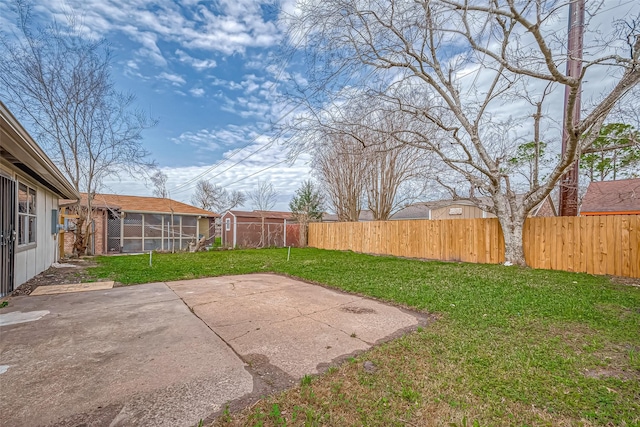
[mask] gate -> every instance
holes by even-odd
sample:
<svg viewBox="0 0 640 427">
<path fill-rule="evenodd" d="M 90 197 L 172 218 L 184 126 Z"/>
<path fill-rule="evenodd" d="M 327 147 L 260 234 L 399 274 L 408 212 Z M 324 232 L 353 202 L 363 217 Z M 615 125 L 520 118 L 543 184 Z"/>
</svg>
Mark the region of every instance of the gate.
<svg viewBox="0 0 640 427">
<path fill-rule="evenodd" d="M 16 207 L 16 183 L 12 179 L 0 176 L 0 257 L 0 297 L 4 296 L 13 291 L 14 279 L 15 243 L 16 232 L 15 229 Z"/>
<path fill-rule="evenodd" d="M 107 249 L 108 253 L 119 253 L 121 250 L 121 218 L 116 218 L 118 219 L 111 218 L 111 212 L 109 218 L 107 222 Z"/>
</svg>

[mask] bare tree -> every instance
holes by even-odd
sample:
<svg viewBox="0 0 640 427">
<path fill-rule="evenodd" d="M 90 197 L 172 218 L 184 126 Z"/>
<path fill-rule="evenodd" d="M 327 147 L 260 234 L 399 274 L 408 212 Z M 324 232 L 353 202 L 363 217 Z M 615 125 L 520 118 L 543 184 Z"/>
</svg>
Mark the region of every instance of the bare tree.
<svg viewBox="0 0 640 427">
<path fill-rule="evenodd" d="M 237 190 L 233 190 L 231 191 L 227 191 L 226 196 L 217 207 L 219 212 L 223 213 L 222 212 L 244 206 L 247 200 L 247 198 L 244 192 Z"/>
<path fill-rule="evenodd" d="M 168 178 L 166 174 L 161 171 L 156 171 L 150 178 L 152 183 L 154 186 L 153 195 L 160 198 L 168 198 L 168 191 L 166 185 Z"/>
<path fill-rule="evenodd" d="M 268 211 L 272 210 L 277 202 L 278 197 L 278 193 L 270 182 L 263 181 L 259 181 L 254 189 L 248 195 L 249 198 L 253 205 L 253 209 L 259 213 L 261 218 L 261 235 L 258 247 L 264 247 L 267 241 L 267 237 L 265 233 L 265 217 Z"/>
<path fill-rule="evenodd" d="M 18 32 L 0 34 L 0 52 L 3 58 L 0 62 L 0 95 L 5 97 L 51 157 L 61 168 L 77 190 L 87 194 L 87 206 L 79 205 L 74 250 L 78 254 L 85 254 L 91 233 L 92 197 L 100 187 L 105 177 L 141 171 L 155 165 L 147 160 L 149 154 L 141 145 L 141 132 L 154 124 L 142 111 L 133 109 L 134 96 L 116 91 L 110 74 L 111 54 L 104 40 L 95 41 L 81 32 L 73 17 L 70 17 L 66 26 L 33 27 L 29 7 L 25 2 L 16 1 Z"/>
<path fill-rule="evenodd" d="M 359 142 L 344 133 L 332 133 L 326 132 L 320 137 L 321 143 L 314 148 L 312 165 L 315 174 L 332 208 L 336 212 L 339 221 L 358 221 L 363 203 L 366 166 L 363 148 Z"/>
<path fill-rule="evenodd" d="M 270 211 L 275 205 L 277 203 L 278 193 L 270 182 L 263 181 L 259 181 L 254 189 L 248 193 L 249 198 L 252 203 L 253 209 L 259 211 Z"/>
<path fill-rule="evenodd" d="M 585 57 L 580 77 L 568 77 L 561 69 L 566 63 L 566 34 L 557 18 L 567 11 L 567 4 L 541 0 L 470 2 L 454 0 L 383 1 L 357 0 L 326 0 L 321 2 L 298 2 L 295 14 L 283 17 L 293 49 L 303 46 L 308 58 L 307 86 L 301 90 L 310 116 L 320 116 L 329 109 L 338 109 L 351 94 L 359 91 L 381 102 L 377 104 L 383 113 L 403 113 L 412 118 L 405 132 L 393 133 L 397 141 L 432 151 L 450 171 L 464 178 L 480 194 L 491 200 L 485 207 L 498 216 L 504 236 L 506 262 L 525 265 L 522 241 L 523 224 L 529 212 L 548 195 L 581 153 L 590 148 L 612 108 L 640 81 L 640 38 L 634 25 L 612 27 L 610 32 L 604 27 L 585 41 Z M 553 162 L 543 178 L 537 169 L 531 173 L 538 178 L 527 184 L 517 177 L 517 165 L 509 164 L 518 146 L 529 141 L 559 141 L 562 124 L 569 130 L 566 151 Z M 574 123 L 573 116 L 583 89 L 591 89 L 588 103 L 583 104 L 583 117 Z M 567 88 L 569 95 L 565 115 L 555 107 Z M 608 85 L 601 84 L 602 75 L 607 77 Z"/>
<path fill-rule="evenodd" d="M 354 125 L 348 128 L 349 135 L 358 141 L 363 147 L 365 170 L 364 183 L 368 208 L 371 212 L 374 220 L 388 220 L 394 212 L 413 202 L 424 193 L 426 186 L 425 171 L 427 152 L 407 143 L 401 143 L 393 136 L 398 132 L 403 132 L 409 126 L 408 117 L 402 114 L 381 114 L 381 110 L 367 108 L 366 104 L 357 109 L 361 116 L 353 121 Z"/>
<path fill-rule="evenodd" d="M 361 206 L 366 206 L 371 212 L 374 220 L 387 220 L 395 212 L 423 195 L 427 187 L 426 166 L 430 156 L 427 151 L 399 141 L 394 136 L 396 132 L 403 132 L 409 124 L 407 115 L 381 111 L 375 106 L 376 100 L 368 97 L 354 96 L 337 110 L 325 112 L 321 115 L 299 121 L 297 130 L 307 139 L 313 140 L 312 149 L 315 157 L 312 166 L 341 221 L 358 221 Z"/>
<path fill-rule="evenodd" d="M 197 206 L 204 209 L 220 213 L 242 206 L 246 203 L 246 196 L 243 192 L 235 190 L 230 191 L 221 186 L 215 185 L 206 180 L 201 180 L 197 182 L 196 187 L 191 199 L 193 205 Z"/>
<path fill-rule="evenodd" d="M 195 190 L 191 197 L 191 202 L 193 205 L 206 210 L 212 210 L 213 202 L 215 200 L 216 192 L 216 187 L 210 181 L 204 180 L 199 180 L 196 184 Z"/>
</svg>

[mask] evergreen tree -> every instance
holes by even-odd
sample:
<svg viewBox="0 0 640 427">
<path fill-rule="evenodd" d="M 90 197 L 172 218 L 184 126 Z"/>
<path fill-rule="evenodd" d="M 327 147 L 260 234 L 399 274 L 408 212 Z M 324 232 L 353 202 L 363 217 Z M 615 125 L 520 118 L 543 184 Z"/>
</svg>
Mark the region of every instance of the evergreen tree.
<svg viewBox="0 0 640 427">
<path fill-rule="evenodd" d="M 603 126 L 589 151 L 581 155 L 580 167 L 591 182 L 640 177 L 640 144 L 638 132 L 633 126 L 621 123 L 611 123 Z"/>
<path fill-rule="evenodd" d="M 307 243 L 308 223 L 321 220 L 323 211 L 323 197 L 312 181 L 306 180 L 297 190 L 289 205 L 291 211 L 294 219 L 299 223 L 300 229 L 300 245 L 304 247 Z"/>
</svg>

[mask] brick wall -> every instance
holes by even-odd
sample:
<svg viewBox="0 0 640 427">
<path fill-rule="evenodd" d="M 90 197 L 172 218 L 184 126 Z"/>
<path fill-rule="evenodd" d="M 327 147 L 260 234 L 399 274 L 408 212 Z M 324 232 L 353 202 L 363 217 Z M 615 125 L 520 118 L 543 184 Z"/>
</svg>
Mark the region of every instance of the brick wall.
<svg viewBox="0 0 640 427">
<path fill-rule="evenodd" d="M 64 255 L 68 256 L 69 255 L 73 254 L 73 244 L 75 237 L 75 233 L 72 231 L 66 231 L 64 234 Z"/>
<path fill-rule="evenodd" d="M 107 218 L 106 211 L 100 209 L 95 211 L 92 216 L 95 223 L 95 255 L 106 254 L 107 224 Z M 64 233 L 64 251 L 65 255 L 73 255 L 73 245 L 75 238 L 75 231 L 69 231 Z M 91 248 L 91 242 L 88 247 Z M 70 222 L 75 220 L 71 219 Z"/>
<path fill-rule="evenodd" d="M 102 210 L 98 210 L 93 216 L 95 223 L 95 236 L 94 234 L 95 242 L 95 255 L 101 255 L 106 253 L 106 238 L 107 228 L 106 211 Z"/>
</svg>

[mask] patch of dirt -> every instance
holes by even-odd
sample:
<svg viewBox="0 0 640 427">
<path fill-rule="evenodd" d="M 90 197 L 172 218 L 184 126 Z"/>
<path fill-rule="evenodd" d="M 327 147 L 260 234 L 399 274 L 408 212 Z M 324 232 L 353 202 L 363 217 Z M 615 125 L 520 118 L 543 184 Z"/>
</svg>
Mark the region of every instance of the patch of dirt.
<svg viewBox="0 0 640 427">
<path fill-rule="evenodd" d="M 623 277 L 619 276 L 610 276 L 611 283 L 623 285 L 627 286 L 640 287 L 640 278 Z"/>
<path fill-rule="evenodd" d="M 227 403 L 225 407 L 211 414 L 203 421 L 203 425 L 211 426 L 227 411 L 236 413 L 251 408 L 258 403 L 266 396 L 272 395 L 290 389 L 295 386 L 298 381 L 293 377 L 274 365 L 272 365 L 266 356 L 259 354 L 249 354 L 240 357 L 248 364 L 244 368 L 253 376 L 253 391 L 250 393 Z"/>
<path fill-rule="evenodd" d="M 596 368 L 594 369 L 585 370 L 584 376 L 588 378 L 598 379 L 607 378 L 616 378 L 624 380 L 633 379 L 634 376 L 624 371 L 618 369 L 606 368 Z"/>
<path fill-rule="evenodd" d="M 72 265 L 75 267 L 66 267 L 58 268 L 53 266 L 21 285 L 10 294 L 13 296 L 28 295 L 39 286 L 70 284 L 80 283 L 90 281 L 97 279 L 86 270 L 97 265 L 91 258 L 79 258 L 81 259 L 61 260 L 57 264 L 68 265 Z"/>
</svg>

